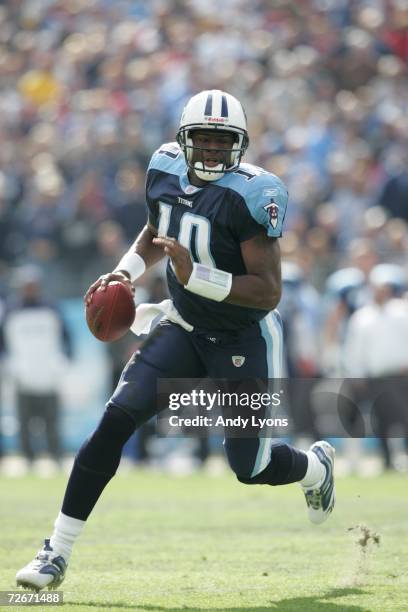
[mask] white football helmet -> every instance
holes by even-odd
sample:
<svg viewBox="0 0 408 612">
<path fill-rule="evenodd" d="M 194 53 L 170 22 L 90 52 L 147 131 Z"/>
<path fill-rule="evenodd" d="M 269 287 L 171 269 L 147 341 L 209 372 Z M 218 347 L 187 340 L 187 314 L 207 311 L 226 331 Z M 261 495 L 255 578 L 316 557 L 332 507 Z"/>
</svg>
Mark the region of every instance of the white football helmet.
<svg viewBox="0 0 408 612">
<path fill-rule="evenodd" d="M 241 104 L 234 96 L 219 90 L 207 90 L 193 96 L 187 103 L 183 111 L 177 136 L 177 140 L 184 154 L 188 167 L 194 170 L 197 176 L 202 180 L 211 181 L 220 179 L 226 172 L 230 172 L 238 168 L 242 157 L 248 147 L 249 141 L 247 130 L 247 124 L 245 112 Z M 198 130 L 217 130 L 225 132 L 232 132 L 235 136 L 235 141 L 232 149 L 227 149 L 230 155 L 228 163 L 221 163 L 214 167 L 206 167 L 203 156 L 205 149 L 193 145 L 191 131 Z M 193 157 L 196 152 L 201 152 L 201 160 L 193 162 Z"/>
</svg>

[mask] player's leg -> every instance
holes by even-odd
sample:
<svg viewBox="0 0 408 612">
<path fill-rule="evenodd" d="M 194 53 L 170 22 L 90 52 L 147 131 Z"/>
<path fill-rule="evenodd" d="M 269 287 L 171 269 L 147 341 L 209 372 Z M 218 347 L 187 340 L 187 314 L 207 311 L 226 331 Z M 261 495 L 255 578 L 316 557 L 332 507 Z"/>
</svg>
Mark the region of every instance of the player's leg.
<svg viewBox="0 0 408 612">
<path fill-rule="evenodd" d="M 44 417 L 46 431 L 47 445 L 48 450 L 55 462 L 60 463 L 62 454 L 60 431 L 60 422 L 59 418 L 60 414 L 60 399 L 57 393 L 51 393 L 43 397 L 44 399 L 42 409 Z"/>
<path fill-rule="evenodd" d="M 281 441 L 268 438 L 246 439 L 226 438 L 225 445 L 229 462 L 239 481 L 245 484 L 267 484 L 273 486 L 289 484 L 295 482 L 299 482 L 303 490 L 308 508 L 309 519 L 314 523 L 318 524 L 324 522 L 332 511 L 335 503 L 335 497 L 333 473 L 334 461 L 334 448 L 325 441 L 314 442 L 307 453 Z"/>
<path fill-rule="evenodd" d="M 239 481 L 248 484 L 268 484 L 274 486 L 300 482 L 307 502 L 310 521 L 317 523 L 324 522 L 333 508 L 335 499 L 334 494 L 333 471 L 334 450 L 328 443 L 323 441 L 314 443 L 306 453 L 280 440 L 269 438 L 244 438 L 230 437 L 226 435 L 225 448 L 229 463 Z M 241 338 L 240 343 L 230 346 L 213 347 L 210 361 L 213 368 L 209 376 L 221 378 L 265 379 L 278 379 L 282 377 L 282 326 L 279 314 L 275 310 L 259 323 L 259 332 L 254 331 L 252 338 L 245 335 Z M 246 359 L 238 370 L 233 365 L 232 355 L 242 355 Z"/>
<path fill-rule="evenodd" d="M 77 454 L 67 486 L 61 510 L 55 524 L 54 532 L 34 561 L 17 573 L 17 583 L 30 588 L 39 589 L 46 586 L 54 588 L 62 582 L 73 545 L 104 488 L 116 472 L 119 465 L 123 446 L 135 429 L 156 414 L 156 382 L 158 378 L 197 377 L 204 375 L 204 367 L 191 341 L 190 334 L 175 324 L 165 324 L 157 327 L 146 341 L 141 350 L 135 354 L 125 368 L 117 388 L 107 405 L 106 411 L 96 429 Z"/>
<path fill-rule="evenodd" d="M 141 349 L 134 355 L 125 368 L 116 389 L 108 403 L 106 410 L 97 428 L 78 452 L 68 484 L 62 507 L 62 514 L 84 521 L 87 519 L 103 489 L 116 472 L 120 461 L 123 446 L 135 430 L 157 413 L 157 378 L 197 377 L 204 375 L 204 368 L 191 341 L 190 334 L 177 325 L 165 323 L 158 326 L 148 338 Z"/>
<path fill-rule="evenodd" d="M 17 407 L 19 426 L 19 433 L 21 450 L 27 462 L 31 464 L 34 458 L 34 452 L 32 447 L 30 430 L 32 419 L 32 403 L 33 399 L 31 395 L 18 390 L 17 395 Z"/>
<path fill-rule="evenodd" d="M 270 455 L 271 461 L 266 470 L 271 466 L 284 464 L 284 454 L 289 457 L 287 451 L 290 450 L 291 460 L 291 466 L 287 463 L 288 476 L 276 484 L 286 484 L 297 481 L 300 483 L 307 503 L 309 519 L 314 523 L 318 524 L 324 522 L 333 510 L 335 502 L 334 475 L 334 459 L 335 449 L 325 441 L 318 441 L 311 445 L 308 451 L 304 452 L 289 445 L 285 445 L 286 449 L 275 447 L 275 441 L 271 445 Z M 283 359 L 282 323 L 279 312 L 275 311 L 268 314 L 260 323 L 261 331 L 267 348 L 266 355 L 268 366 L 268 378 L 280 378 L 283 374 Z M 258 460 L 261 449 L 265 452 L 261 444 L 257 454 Z M 273 454 L 280 457 L 276 462 L 273 458 Z M 260 470 L 257 477 L 262 479 Z M 306 465 L 303 459 L 306 458 Z"/>
</svg>

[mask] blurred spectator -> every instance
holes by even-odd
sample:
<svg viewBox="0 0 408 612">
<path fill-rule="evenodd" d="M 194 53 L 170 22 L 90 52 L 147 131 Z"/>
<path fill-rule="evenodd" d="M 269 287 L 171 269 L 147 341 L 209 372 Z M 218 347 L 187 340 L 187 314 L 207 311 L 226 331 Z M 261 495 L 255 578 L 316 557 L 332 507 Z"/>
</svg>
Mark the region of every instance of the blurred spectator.
<svg viewBox="0 0 408 612">
<path fill-rule="evenodd" d="M 403 219 L 408 222 L 408 172 L 404 171 L 399 174 L 388 179 L 380 196 L 379 203 L 384 209 L 388 210 L 391 216 Z"/>
<path fill-rule="evenodd" d="M 55 462 L 59 462 L 62 456 L 60 422 L 59 390 L 67 361 L 67 357 L 71 356 L 71 351 L 69 335 L 59 312 L 43 296 L 41 286 L 41 275 L 39 270 L 31 265 L 16 270 L 15 276 L 16 296 L 7 304 L 1 330 L 1 345 L 5 358 L 7 375 L 12 379 L 15 390 L 20 433 L 21 450 L 28 462 L 32 463 L 39 451 L 33 443 L 33 427 L 45 431 L 47 450 Z"/>
<path fill-rule="evenodd" d="M 310 400 L 310 394 L 316 377 L 320 375 L 319 354 L 319 338 L 320 302 L 318 293 L 305 277 L 300 267 L 296 263 L 283 261 L 282 268 L 283 291 L 279 309 L 283 323 L 286 366 L 286 376 L 292 379 L 289 387 L 291 416 L 293 420 L 294 432 L 300 443 L 304 444 L 311 439 L 319 436 L 315 426 Z"/>
<path fill-rule="evenodd" d="M 84 259 L 79 271 L 77 269 L 73 281 L 77 283 L 76 287 L 79 295 L 83 295 L 91 283 L 101 275 L 114 268 L 128 247 L 123 229 L 119 224 L 112 220 L 105 220 L 92 230 L 92 238 L 94 242 L 94 249 L 98 256 Z"/>
<path fill-rule="evenodd" d="M 351 316 L 345 341 L 343 359 L 349 377 L 367 379 L 367 383 L 363 388 L 372 403 L 372 413 L 375 424 L 375 430 L 380 439 L 385 468 L 393 467 L 389 443 L 389 436 L 400 436 L 408 439 L 407 383 L 408 367 L 408 302 L 400 297 L 408 285 L 404 268 L 390 264 L 380 264 L 371 271 L 369 279 L 373 294 L 371 302 L 359 309 Z"/>
<path fill-rule="evenodd" d="M 339 269 L 327 278 L 326 286 L 324 316 L 321 340 L 321 361 L 322 371 L 326 377 L 338 378 L 340 379 L 346 376 L 343 351 L 350 318 L 357 309 L 364 305 L 368 298 L 366 275 L 363 270 L 371 269 L 372 258 L 376 255 L 371 251 L 369 243 L 360 240 L 351 242 L 350 249 L 352 254 L 351 261 L 357 266 Z M 356 438 L 361 406 L 359 400 L 346 380 L 344 384 L 349 390 L 349 394 L 355 399 L 342 409 L 342 422 L 350 438 L 345 438 L 344 445 L 346 462 L 345 466 L 350 472 L 358 471 L 362 454 L 362 439 Z"/>
<path fill-rule="evenodd" d="M 319 373 L 319 351 L 318 340 L 320 321 L 320 301 L 319 294 L 312 285 L 308 282 L 299 266 L 292 262 L 283 261 L 282 266 L 282 273 L 283 291 L 279 309 L 283 322 L 285 338 L 286 368 L 288 377 L 316 377 Z"/>
<path fill-rule="evenodd" d="M 349 320 L 355 310 L 364 304 L 366 282 L 364 273 L 355 266 L 338 270 L 328 277 L 326 285 L 326 300 L 325 315 L 321 338 L 322 348 L 321 364 L 323 372 L 328 376 L 335 377 L 340 377 L 344 374 L 342 360 L 342 352 Z"/>
</svg>

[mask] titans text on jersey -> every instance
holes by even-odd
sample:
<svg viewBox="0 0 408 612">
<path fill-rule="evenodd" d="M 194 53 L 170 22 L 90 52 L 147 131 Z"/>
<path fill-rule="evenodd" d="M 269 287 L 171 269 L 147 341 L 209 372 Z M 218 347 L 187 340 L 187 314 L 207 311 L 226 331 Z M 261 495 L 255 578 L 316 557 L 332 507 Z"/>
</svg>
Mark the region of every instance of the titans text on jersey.
<svg viewBox="0 0 408 612">
<path fill-rule="evenodd" d="M 149 222 L 157 231 L 160 236 L 174 237 L 189 250 L 194 261 L 238 275 L 247 274 L 240 249 L 240 243 L 250 239 L 264 229 L 269 237 L 276 238 L 282 236 L 282 226 L 286 210 L 288 195 L 285 185 L 279 178 L 263 169 L 247 163 L 241 163 L 238 169 L 225 175 L 215 182 L 202 187 L 193 186 L 189 181 L 185 159 L 177 143 L 169 143 L 161 146 L 153 155 L 148 168 L 146 190 Z M 167 277 L 170 293 L 178 311 L 187 322 L 198 328 L 223 330 L 244 328 L 266 316 L 266 311 L 219 302 L 202 297 L 188 291 L 178 282 L 169 260 L 167 271 Z"/>
</svg>

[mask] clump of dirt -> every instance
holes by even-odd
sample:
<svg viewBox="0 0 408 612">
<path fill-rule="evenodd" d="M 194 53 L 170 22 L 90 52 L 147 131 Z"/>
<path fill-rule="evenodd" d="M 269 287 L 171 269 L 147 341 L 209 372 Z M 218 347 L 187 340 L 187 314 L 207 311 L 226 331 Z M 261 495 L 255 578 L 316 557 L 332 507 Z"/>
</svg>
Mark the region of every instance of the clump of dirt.
<svg viewBox="0 0 408 612">
<path fill-rule="evenodd" d="M 353 574 L 351 580 L 352 584 L 357 585 L 363 584 L 369 571 L 369 560 L 373 552 L 381 543 L 381 536 L 366 525 L 357 525 L 347 529 L 348 532 L 352 532 L 354 536 L 354 542 L 357 549 L 357 556 L 353 570 Z"/>
<path fill-rule="evenodd" d="M 370 545 L 380 545 L 381 538 L 379 534 L 375 532 L 365 525 L 359 525 L 352 527 L 348 528 L 349 532 L 356 531 L 356 537 L 355 541 L 356 545 L 360 547 L 361 552 L 366 553 L 370 547 Z"/>
</svg>

